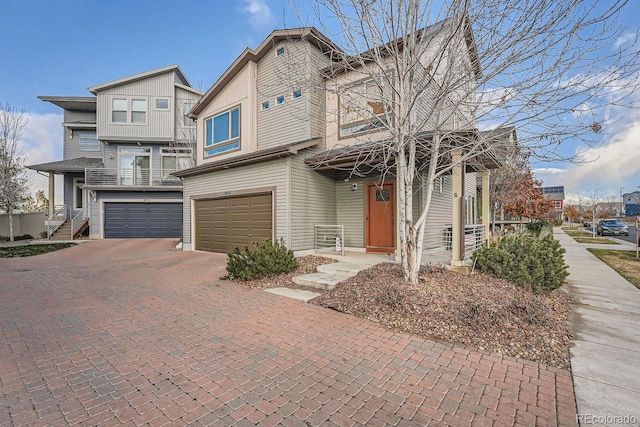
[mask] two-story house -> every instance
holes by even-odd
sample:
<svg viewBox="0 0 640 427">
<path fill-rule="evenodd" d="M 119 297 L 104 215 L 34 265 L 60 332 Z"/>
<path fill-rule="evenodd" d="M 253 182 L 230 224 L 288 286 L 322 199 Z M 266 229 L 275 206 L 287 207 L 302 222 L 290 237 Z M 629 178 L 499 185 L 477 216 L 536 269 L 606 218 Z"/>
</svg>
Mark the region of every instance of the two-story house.
<svg viewBox="0 0 640 427">
<path fill-rule="evenodd" d="M 399 244 L 396 180 L 390 173 L 382 183 L 381 170 L 373 161 L 354 174 L 353 170 L 371 151 L 361 148 L 361 135 L 378 133 L 377 141 L 383 141 L 387 136 L 371 117 L 357 117 L 346 105 L 359 97 L 372 95 L 372 100 L 362 99 L 371 107 L 374 118 L 379 114 L 374 85 L 369 91 L 367 78 L 345 66 L 340 73 L 332 72 L 332 82 L 323 80 L 337 66 L 335 55 L 340 49 L 314 28 L 273 31 L 255 50 L 246 49 L 203 96 L 190 113 L 197 121 L 197 166 L 174 173 L 184 181 L 184 249 L 223 252 L 267 238 L 283 239 L 288 247 L 299 252 L 315 249 L 327 235 L 318 226 L 338 226 L 342 234 L 329 236 L 329 243 L 359 251 L 397 253 Z M 481 168 L 458 162 L 449 175 L 440 177 L 435 185 L 428 222 L 429 239 L 425 249 L 445 249 L 466 244 L 464 226 L 477 223 L 476 172 L 483 172 L 483 182 L 488 183 L 487 169 L 499 166 L 494 155 L 489 157 Z M 469 112 L 461 111 L 450 120 L 467 134 L 482 135 Z M 468 56 L 470 79 L 475 77 L 478 63 L 472 44 L 462 41 L 459 54 Z M 414 186 L 413 211 L 415 217 L 420 213 L 424 196 L 422 171 Z M 488 223 L 488 193 L 482 190 L 484 219 Z M 500 131 L 500 138 L 506 140 L 514 137 L 511 131 Z M 430 138 L 428 127 L 422 137 Z M 479 240 L 473 230 L 473 244 Z"/>
<path fill-rule="evenodd" d="M 170 174 L 194 165 L 195 122 L 185 115 L 195 104 L 202 94 L 191 85 L 177 64 L 90 87 L 89 91 L 93 96 L 81 97 L 43 96 L 39 98 L 64 110 L 64 157 L 61 161 L 29 166 L 33 170 L 49 173 L 49 200 L 55 200 L 54 175 L 63 175 L 64 187 L 64 206 L 50 209 L 49 234 L 55 239 L 73 239 L 88 228 L 90 238 L 182 237 L 182 181 Z"/>
</svg>

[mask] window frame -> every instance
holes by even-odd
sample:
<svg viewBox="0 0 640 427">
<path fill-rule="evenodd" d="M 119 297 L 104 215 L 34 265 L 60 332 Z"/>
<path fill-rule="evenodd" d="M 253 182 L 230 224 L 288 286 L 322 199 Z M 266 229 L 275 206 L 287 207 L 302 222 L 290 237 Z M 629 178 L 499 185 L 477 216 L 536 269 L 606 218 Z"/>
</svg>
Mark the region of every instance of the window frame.
<svg viewBox="0 0 640 427">
<path fill-rule="evenodd" d="M 283 56 L 286 52 L 286 50 L 284 46 L 278 46 L 280 47 L 276 47 L 275 52 L 275 56 L 278 57 Z"/>
<path fill-rule="evenodd" d="M 298 99 L 302 98 L 302 90 L 296 90 L 292 92 L 291 97 L 292 100 Z"/>
<path fill-rule="evenodd" d="M 137 125 L 147 125 L 148 109 L 148 103 L 146 98 L 130 98 L 130 106 L 129 111 L 130 113 L 129 118 L 131 119 L 130 124 Z M 142 110 L 134 109 L 134 101 L 144 101 L 144 111 Z M 134 113 L 144 113 L 144 121 L 142 122 L 138 121 L 134 121 L 133 116 L 134 118 Z"/>
<path fill-rule="evenodd" d="M 265 111 L 269 109 L 270 109 L 270 100 L 269 102 L 268 100 L 261 103 L 261 111 Z"/>
<path fill-rule="evenodd" d="M 203 158 L 209 158 L 241 149 L 242 125 L 242 118 L 241 105 L 234 106 L 210 116 L 203 120 L 203 133 L 204 137 L 203 146 Z M 229 114 L 229 130 L 228 139 L 216 142 L 214 141 L 215 133 L 215 119 L 224 115 Z M 234 137 L 233 121 L 234 123 L 233 112 L 237 110 L 237 135 Z M 209 122 L 212 125 L 209 127 Z"/>
<path fill-rule="evenodd" d="M 123 98 L 113 97 L 111 100 L 111 123 L 116 124 L 128 124 L 128 108 L 129 104 L 127 98 Z M 115 101 L 125 101 L 125 110 L 115 108 Z M 124 121 L 115 120 L 114 113 L 116 112 L 124 113 Z"/>
<path fill-rule="evenodd" d="M 170 98 L 166 97 L 156 97 L 154 100 L 154 110 L 159 111 L 169 111 L 171 110 L 170 105 L 171 107 Z M 158 105 L 158 101 L 166 101 L 166 108 L 159 108 Z"/>
<path fill-rule="evenodd" d="M 160 147 L 160 165 L 161 175 L 162 179 L 170 179 L 169 173 L 178 171 L 183 169 L 178 167 L 179 165 L 178 158 L 188 158 L 190 162 L 193 161 L 193 152 L 191 148 L 171 147 Z M 164 158 L 175 158 L 176 160 L 176 168 L 169 172 L 165 173 Z"/>
<path fill-rule="evenodd" d="M 390 112 L 379 114 L 374 113 L 369 117 L 362 118 L 354 121 L 346 121 L 344 117 L 343 108 L 344 103 L 348 108 L 349 99 L 355 99 L 352 90 L 358 86 L 363 85 L 362 93 L 358 96 L 362 96 L 364 101 L 368 103 L 372 109 L 374 108 L 367 100 L 366 94 L 368 93 L 367 84 L 372 81 L 375 85 L 375 79 L 372 77 L 366 77 L 343 85 L 342 89 L 346 95 L 338 94 L 338 140 L 362 136 L 371 133 L 383 131 L 387 130 L 389 124 L 393 124 L 393 118 Z M 384 74 L 391 75 L 391 80 L 395 82 L 393 70 L 390 70 Z M 384 99 L 385 88 L 378 87 L 382 94 L 380 99 Z M 392 99 L 396 98 L 391 93 Z M 361 104 L 356 108 L 361 109 Z M 373 119 L 374 114 L 377 120 Z M 347 94 L 352 93 L 351 97 Z M 356 96 L 359 93 L 355 92 Z"/>
<path fill-rule="evenodd" d="M 276 97 L 276 106 L 278 105 L 282 105 L 284 104 L 286 100 L 286 96 L 285 95 L 281 95 Z"/>
<path fill-rule="evenodd" d="M 100 140 L 97 139 L 97 135 L 96 131 L 91 133 L 79 133 L 78 140 L 79 138 L 79 147 L 80 151 L 87 152 L 101 152 L 101 147 Z M 91 142 L 95 141 L 95 143 L 88 145 L 86 145 L 88 142 L 83 143 L 83 139 L 85 141 L 91 141 Z M 86 149 L 88 148 L 95 148 L 93 149 Z"/>
<path fill-rule="evenodd" d="M 73 177 L 73 201 L 72 199 L 73 206 L 73 210 L 83 210 L 86 206 L 86 195 L 83 188 L 82 188 L 85 184 L 85 179 L 82 177 Z M 77 194 L 78 190 L 81 191 L 82 197 L 82 205 L 78 207 L 77 198 Z"/>
</svg>

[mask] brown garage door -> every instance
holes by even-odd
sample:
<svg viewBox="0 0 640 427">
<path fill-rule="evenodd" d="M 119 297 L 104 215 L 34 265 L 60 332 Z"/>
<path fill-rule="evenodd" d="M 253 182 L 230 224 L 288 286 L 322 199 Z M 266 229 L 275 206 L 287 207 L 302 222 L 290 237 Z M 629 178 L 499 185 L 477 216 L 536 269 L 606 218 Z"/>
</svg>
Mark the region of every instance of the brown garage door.
<svg viewBox="0 0 640 427">
<path fill-rule="evenodd" d="M 228 252 L 235 247 L 251 246 L 253 242 L 265 240 L 272 237 L 272 197 L 269 193 L 217 199 L 205 200 L 199 200 L 195 202 L 195 249 L 213 252 Z"/>
</svg>

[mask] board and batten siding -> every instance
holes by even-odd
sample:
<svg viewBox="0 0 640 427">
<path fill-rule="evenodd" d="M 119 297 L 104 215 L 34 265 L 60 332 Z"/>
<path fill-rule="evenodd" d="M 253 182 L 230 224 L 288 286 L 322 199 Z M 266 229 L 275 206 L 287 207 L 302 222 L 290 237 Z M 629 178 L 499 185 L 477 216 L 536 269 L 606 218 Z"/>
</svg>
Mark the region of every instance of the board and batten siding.
<svg viewBox="0 0 640 427">
<path fill-rule="evenodd" d="M 159 192 L 127 191 L 125 189 L 122 191 L 98 191 L 95 202 L 93 197 L 87 197 L 90 204 L 90 238 L 103 238 L 103 232 L 102 228 L 104 219 L 103 204 L 110 202 L 142 202 L 146 203 L 163 202 L 173 202 L 180 203 L 182 200 L 182 193 L 173 191 Z"/>
<path fill-rule="evenodd" d="M 297 156 L 289 158 L 291 174 L 291 250 L 306 250 L 314 248 L 314 225 L 336 225 L 336 182 L 333 178 L 327 177 L 313 170 L 304 163 L 304 157 L 311 155 L 309 150 L 305 150 Z"/>
<path fill-rule="evenodd" d="M 97 118 L 97 128 L 99 139 L 112 139 L 125 138 L 129 140 L 137 138 L 151 138 L 174 139 L 174 94 L 174 71 L 168 73 L 121 85 L 100 91 L 97 95 L 97 109 L 100 113 Z M 129 106 L 132 98 L 147 100 L 147 124 L 111 123 L 112 98 L 128 98 Z M 155 98 L 169 98 L 169 110 L 155 110 Z"/>
<path fill-rule="evenodd" d="M 264 149 L 324 135 L 324 111 L 318 107 L 324 105 L 324 92 L 313 89 L 322 83 L 318 70 L 329 64 L 328 59 L 318 48 L 305 41 L 292 40 L 278 43 L 257 63 L 257 102 L 255 106 L 257 118 L 257 150 Z M 283 55 L 277 56 L 275 51 L 282 47 L 286 48 Z M 301 90 L 301 97 L 293 99 L 293 91 Z M 284 96 L 285 102 L 278 106 L 276 99 L 280 96 Z M 267 100 L 270 106 L 266 110 L 261 107 Z"/>
<path fill-rule="evenodd" d="M 289 247 L 288 234 L 288 214 L 289 210 L 288 191 L 288 179 L 289 175 L 286 158 L 224 170 L 216 171 L 199 175 L 183 178 L 184 215 L 183 220 L 183 241 L 185 250 L 192 250 L 192 238 L 193 234 L 192 225 L 192 212 L 193 200 L 203 196 L 207 198 L 232 197 L 235 195 L 248 194 L 264 192 L 265 187 L 275 188 L 275 197 L 273 201 L 275 212 L 274 222 L 276 233 L 276 239 L 284 238 L 286 243 Z"/>
</svg>

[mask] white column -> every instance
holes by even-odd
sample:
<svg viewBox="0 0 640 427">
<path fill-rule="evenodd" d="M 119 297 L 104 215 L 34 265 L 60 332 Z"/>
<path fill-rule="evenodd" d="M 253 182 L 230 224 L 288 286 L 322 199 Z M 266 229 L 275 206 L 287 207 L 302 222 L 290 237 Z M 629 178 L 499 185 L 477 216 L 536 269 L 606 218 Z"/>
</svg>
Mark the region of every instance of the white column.
<svg viewBox="0 0 640 427">
<path fill-rule="evenodd" d="M 52 171 L 49 172 L 49 187 L 48 191 L 49 209 L 49 217 L 53 216 L 54 211 L 55 195 L 55 173 Z"/>
<path fill-rule="evenodd" d="M 464 227 L 465 223 L 464 212 L 464 165 L 462 161 L 462 149 L 456 149 L 452 151 L 452 161 L 454 165 L 452 171 L 453 196 L 452 215 L 452 253 L 451 266 L 462 266 L 464 263 Z"/>
<path fill-rule="evenodd" d="M 488 243 L 490 240 L 490 207 L 489 191 L 490 183 L 490 172 L 491 171 L 487 170 L 482 173 L 482 188 L 481 192 L 482 202 L 482 221 L 485 231 L 485 241 Z"/>
</svg>

